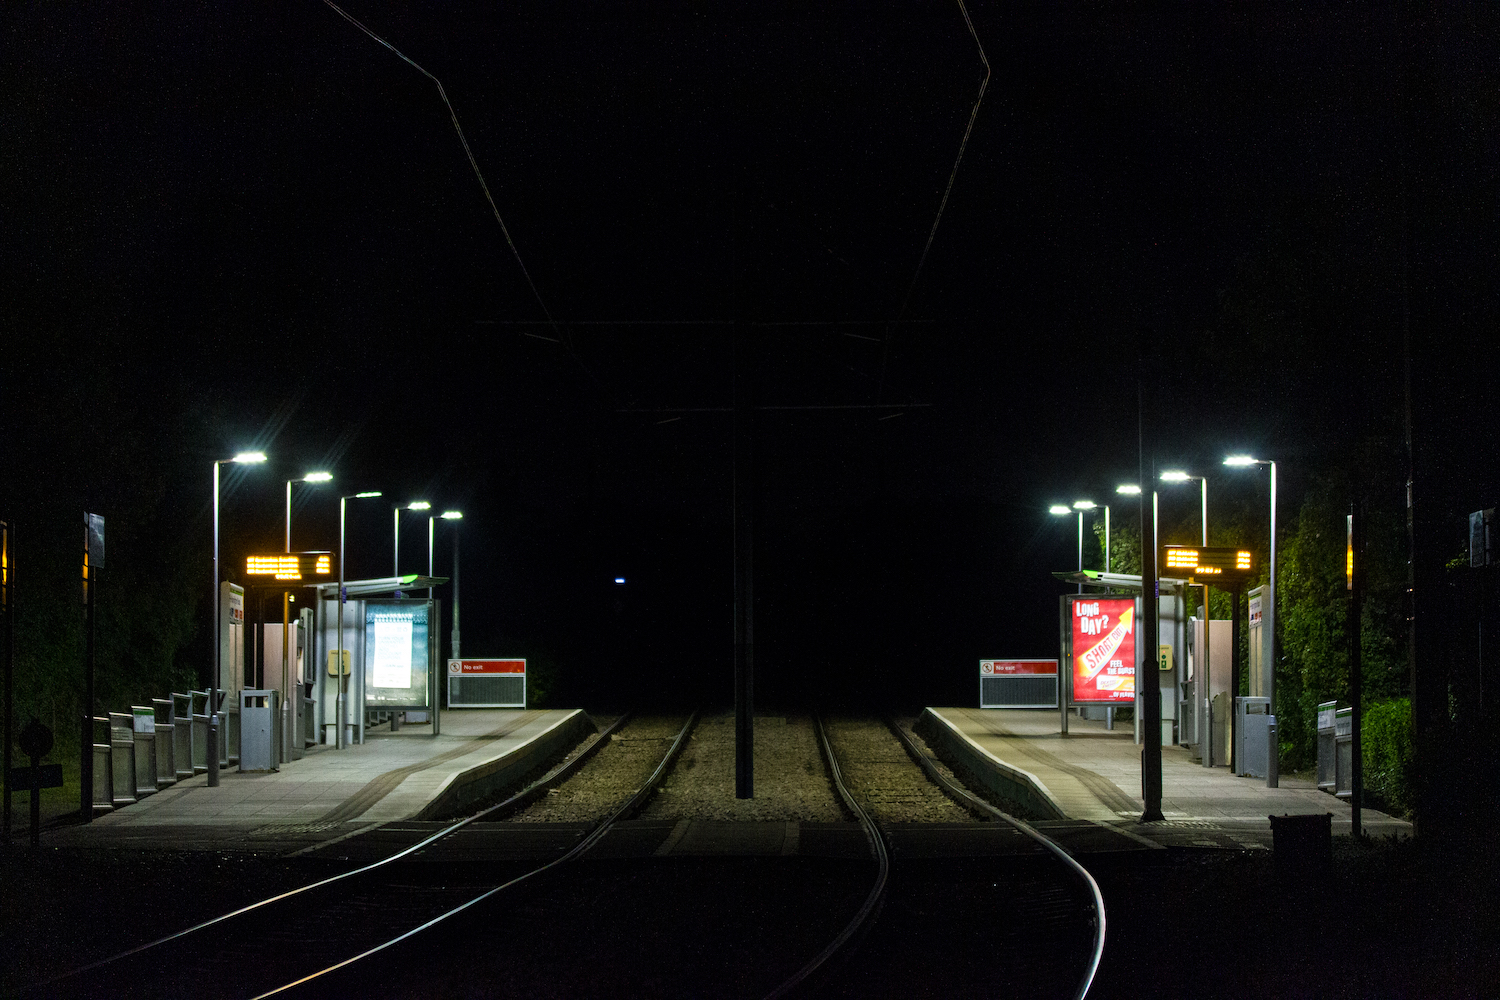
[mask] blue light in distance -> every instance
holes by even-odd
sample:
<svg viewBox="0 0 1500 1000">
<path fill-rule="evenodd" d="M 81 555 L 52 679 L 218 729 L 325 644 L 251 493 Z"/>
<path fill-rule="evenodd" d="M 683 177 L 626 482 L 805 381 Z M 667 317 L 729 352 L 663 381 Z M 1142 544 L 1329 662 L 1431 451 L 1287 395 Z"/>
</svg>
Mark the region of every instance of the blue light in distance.
<svg viewBox="0 0 1500 1000">
<path fill-rule="evenodd" d="M 626 579 L 623 577 L 614 577 L 614 583 L 618 585 L 623 585 L 626 583 Z"/>
</svg>

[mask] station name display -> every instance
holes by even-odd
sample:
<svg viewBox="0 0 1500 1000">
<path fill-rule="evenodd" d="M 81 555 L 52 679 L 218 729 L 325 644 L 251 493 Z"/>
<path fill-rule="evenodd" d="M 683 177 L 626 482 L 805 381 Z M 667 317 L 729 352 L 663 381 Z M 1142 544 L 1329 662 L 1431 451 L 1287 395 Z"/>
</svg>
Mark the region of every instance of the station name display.
<svg viewBox="0 0 1500 1000">
<path fill-rule="evenodd" d="M 1135 692 L 1135 666 L 1136 654 L 1134 630 L 1135 598 L 1099 598 L 1092 600 L 1075 600 L 1072 604 L 1072 650 L 1073 654 L 1072 699 L 1075 703 L 1133 702 Z"/>
<path fill-rule="evenodd" d="M 246 574 L 253 577 L 272 577 L 277 580 L 293 581 L 302 579 L 306 576 L 328 576 L 332 574 L 332 553 L 325 551 L 294 552 L 247 556 Z"/>
</svg>

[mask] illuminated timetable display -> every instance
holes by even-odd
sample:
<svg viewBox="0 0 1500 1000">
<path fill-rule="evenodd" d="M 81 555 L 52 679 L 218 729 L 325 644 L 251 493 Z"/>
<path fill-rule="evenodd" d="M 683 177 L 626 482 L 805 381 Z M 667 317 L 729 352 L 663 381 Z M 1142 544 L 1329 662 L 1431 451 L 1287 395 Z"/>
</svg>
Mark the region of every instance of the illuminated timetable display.
<svg viewBox="0 0 1500 1000">
<path fill-rule="evenodd" d="M 308 575 L 328 576 L 332 574 L 331 552 L 313 552 L 285 553 L 247 556 L 246 571 L 248 576 L 268 576 L 280 580 L 299 580 Z"/>
<path fill-rule="evenodd" d="M 1255 573 L 1251 551 L 1234 547 L 1216 547 L 1169 545 L 1164 547 L 1164 568 L 1178 575 L 1200 579 L 1213 578 L 1242 579 Z"/>
</svg>

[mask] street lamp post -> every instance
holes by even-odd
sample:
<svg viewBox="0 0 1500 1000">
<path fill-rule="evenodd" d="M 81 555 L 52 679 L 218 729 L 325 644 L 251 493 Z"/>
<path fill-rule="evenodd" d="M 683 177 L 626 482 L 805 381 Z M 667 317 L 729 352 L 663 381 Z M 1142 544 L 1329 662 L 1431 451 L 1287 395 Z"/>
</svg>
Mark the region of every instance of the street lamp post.
<svg viewBox="0 0 1500 1000">
<path fill-rule="evenodd" d="M 291 678 L 289 634 L 290 625 L 289 612 L 289 591 L 283 589 L 282 658 L 282 696 L 283 712 L 288 704 L 289 690 L 292 686 Z M 286 480 L 285 485 L 285 553 L 291 553 L 292 484 L 298 482 L 312 484 L 329 482 L 333 478 L 330 472 L 321 471 L 308 473 L 300 479 Z M 287 716 L 294 724 L 283 727 L 283 748 L 278 748 L 278 754 L 296 740 L 294 720 L 298 717 L 298 710 L 290 710 Z M 257 630 L 262 627 L 257 623 Z"/>
<path fill-rule="evenodd" d="M 1267 696 L 1270 700 L 1271 712 L 1275 714 L 1275 642 L 1276 602 L 1276 533 L 1277 484 L 1276 465 L 1275 460 L 1260 460 L 1247 455 L 1226 456 L 1223 465 L 1231 467 L 1245 467 L 1255 465 L 1269 465 L 1270 510 L 1269 575 L 1267 600 L 1263 604 L 1264 627 L 1270 638 L 1270 666 L 1265 672 L 1267 688 Z"/>
<path fill-rule="evenodd" d="M 1118 494 L 1129 496 L 1139 496 L 1142 491 L 1140 486 L 1136 484 L 1121 484 L 1115 489 Z M 1107 539 L 1106 546 L 1106 568 L 1109 568 L 1108 543 Z M 1107 533 L 1108 531 L 1108 520 L 1107 522 Z"/>
<path fill-rule="evenodd" d="M 1078 571 L 1082 571 L 1082 510 L 1077 510 L 1078 522 Z M 1074 513 L 1073 509 L 1059 504 L 1049 507 L 1049 513 L 1055 516 L 1064 516 Z M 1081 581 L 1078 586 L 1078 592 L 1082 594 L 1082 586 Z"/>
<path fill-rule="evenodd" d="M 394 534 L 393 539 L 393 576 L 398 578 L 397 586 L 399 587 L 399 536 L 400 514 L 403 509 L 414 510 L 428 510 L 432 505 L 426 501 L 415 501 L 404 506 L 394 504 L 393 509 Z"/>
<path fill-rule="evenodd" d="M 443 520 L 453 522 L 453 591 L 452 626 L 450 638 L 451 650 L 451 658 L 458 659 L 460 655 L 459 626 L 459 535 L 457 522 L 463 519 L 463 512 L 455 510 L 448 510 L 437 516 Z M 432 529 L 435 518 L 430 515 L 429 520 L 429 578 L 434 574 L 433 562 Z"/>
<path fill-rule="evenodd" d="M 248 464 L 263 464 L 267 459 L 263 452 L 245 451 L 229 459 L 214 461 L 213 466 L 213 593 L 214 619 L 210 633 L 213 650 L 213 668 L 209 694 L 209 720 L 206 753 L 206 783 L 210 788 L 219 785 L 218 710 L 218 692 L 221 681 L 221 650 L 220 639 L 222 608 L 219 555 L 220 547 L 219 509 L 220 505 L 220 465 L 227 463 Z"/>
<path fill-rule="evenodd" d="M 1201 483 L 1201 513 L 1200 518 L 1202 539 L 1201 544 L 1206 547 L 1208 543 L 1207 508 L 1207 480 L 1205 476 L 1195 476 L 1182 471 L 1172 470 L 1161 473 L 1160 479 L 1165 482 L 1184 482 L 1196 480 Z"/>
<path fill-rule="evenodd" d="M 339 564 L 339 579 L 336 642 L 334 660 L 338 686 L 335 701 L 336 748 L 341 749 L 345 748 L 345 703 L 347 680 L 344 670 L 343 627 L 343 612 L 346 599 L 344 559 L 346 504 L 348 498 L 374 498 L 382 496 L 381 491 L 368 491 L 340 497 Z"/>
</svg>

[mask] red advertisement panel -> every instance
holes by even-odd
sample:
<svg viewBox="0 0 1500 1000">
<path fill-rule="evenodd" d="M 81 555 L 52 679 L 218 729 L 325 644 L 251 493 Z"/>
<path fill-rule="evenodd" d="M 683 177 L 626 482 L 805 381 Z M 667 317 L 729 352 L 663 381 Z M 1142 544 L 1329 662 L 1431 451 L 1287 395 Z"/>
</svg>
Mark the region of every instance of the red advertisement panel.
<svg viewBox="0 0 1500 1000">
<path fill-rule="evenodd" d="M 447 662 L 450 676 L 490 675 L 501 674 L 526 674 L 526 659 L 451 659 Z"/>
<path fill-rule="evenodd" d="M 1054 659 L 1027 659 L 1023 660 L 980 660 L 980 674 L 984 676 L 1056 675 L 1058 662 Z"/>
<path fill-rule="evenodd" d="M 1089 600 L 1079 599 L 1072 602 L 1073 701 L 1079 703 L 1101 703 L 1132 702 L 1135 695 L 1135 598 L 1098 598 Z"/>
</svg>

